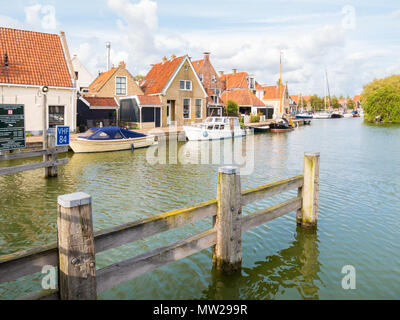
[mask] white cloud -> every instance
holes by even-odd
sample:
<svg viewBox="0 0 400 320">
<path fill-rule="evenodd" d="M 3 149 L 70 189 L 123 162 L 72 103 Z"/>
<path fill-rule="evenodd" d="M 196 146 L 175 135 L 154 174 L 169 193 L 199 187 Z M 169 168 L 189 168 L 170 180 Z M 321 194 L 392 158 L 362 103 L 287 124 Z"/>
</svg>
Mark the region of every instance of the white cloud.
<svg viewBox="0 0 400 320">
<path fill-rule="evenodd" d="M 4 27 L 12 28 L 21 29 L 23 28 L 23 24 L 21 23 L 17 20 L 7 16 L 3 15 L 0 14 L 0 16 L 1 26 Z"/>
<path fill-rule="evenodd" d="M 24 8 L 26 19 L 26 24 L 33 27 L 40 28 L 46 31 L 55 30 L 57 27 L 56 10 L 54 6 L 50 5 L 45 5 L 38 4 L 30 6 Z"/>
</svg>

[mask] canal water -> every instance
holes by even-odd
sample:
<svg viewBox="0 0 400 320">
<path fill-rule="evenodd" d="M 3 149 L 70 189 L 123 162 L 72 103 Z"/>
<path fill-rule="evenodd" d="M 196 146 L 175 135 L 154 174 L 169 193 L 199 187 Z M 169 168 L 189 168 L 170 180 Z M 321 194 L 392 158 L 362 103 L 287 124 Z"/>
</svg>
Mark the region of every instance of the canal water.
<svg viewBox="0 0 400 320">
<path fill-rule="evenodd" d="M 312 125 L 298 128 L 294 132 L 282 134 L 260 134 L 254 136 L 254 172 L 242 177 L 242 190 L 301 174 L 304 152 L 321 152 L 319 225 L 316 232 L 297 228 L 294 212 L 245 233 L 243 237 L 243 269 L 241 274 L 225 277 L 212 272 L 211 249 L 202 252 L 139 277 L 100 294 L 101 299 L 400 299 L 400 127 L 371 126 L 363 123 L 362 119 L 313 120 Z M 70 162 L 59 170 L 59 179 L 43 180 L 41 170 L 0 177 L 0 256 L 56 241 L 57 196 L 78 191 L 86 192 L 93 197 L 94 226 L 96 230 L 118 225 L 178 208 L 216 198 L 218 165 L 157 164 L 149 165 L 146 160 L 147 149 L 114 153 L 92 154 L 69 154 Z M 98 268 L 117 262 L 211 228 L 212 223 L 209 219 L 97 255 Z M 0 299 L 10 299 L 28 294 L 39 289 L 43 275 L 37 274 L 0 286 Z M 354 266 L 356 273 L 356 290 L 344 290 L 342 286 L 343 266 Z M 244 215 L 294 196 L 295 191 L 244 208 Z M 186 143 L 181 142 L 178 147 L 185 148 Z M 13 164 L 27 163 L 16 160 Z"/>
</svg>

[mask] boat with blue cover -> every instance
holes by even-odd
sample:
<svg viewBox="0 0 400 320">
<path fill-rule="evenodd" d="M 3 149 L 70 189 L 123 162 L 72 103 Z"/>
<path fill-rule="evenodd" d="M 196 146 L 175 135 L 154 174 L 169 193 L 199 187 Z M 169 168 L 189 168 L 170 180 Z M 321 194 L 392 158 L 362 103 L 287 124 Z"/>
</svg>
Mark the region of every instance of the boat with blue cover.
<svg viewBox="0 0 400 320">
<path fill-rule="evenodd" d="M 80 136 L 70 142 L 70 146 L 75 153 L 84 153 L 103 152 L 127 150 L 147 147 L 153 145 L 155 142 L 155 135 L 148 135 L 116 127 L 105 127 L 103 128 L 94 128 L 90 129 Z"/>
</svg>

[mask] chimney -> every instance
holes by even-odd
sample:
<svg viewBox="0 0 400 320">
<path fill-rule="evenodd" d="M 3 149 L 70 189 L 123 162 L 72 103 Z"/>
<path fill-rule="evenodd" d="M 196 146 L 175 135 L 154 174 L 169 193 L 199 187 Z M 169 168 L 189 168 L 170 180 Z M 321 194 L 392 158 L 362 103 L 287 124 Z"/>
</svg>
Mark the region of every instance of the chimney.
<svg viewBox="0 0 400 320">
<path fill-rule="evenodd" d="M 111 69 L 111 43 L 109 42 L 106 43 L 107 57 L 107 71 Z"/>
<path fill-rule="evenodd" d="M 210 59 L 210 54 L 212 53 L 208 52 L 204 52 L 204 59 L 205 61 L 209 61 Z"/>
<path fill-rule="evenodd" d="M 162 59 L 162 62 L 164 63 L 168 60 L 165 55 Z"/>
<path fill-rule="evenodd" d="M 233 69 L 233 74 L 236 74 L 237 73 L 237 69 Z"/>
<path fill-rule="evenodd" d="M 174 54 L 171 55 L 171 60 L 174 60 L 176 57 L 176 55 Z"/>
<path fill-rule="evenodd" d="M 65 33 L 64 31 L 60 31 L 60 38 L 61 42 L 68 66 L 69 70 L 71 74 L 71 78 L 74 80 L 77 80 L 74 70 L 68 46 L 66 39 Z"/>
<path fill-rule="evenodd" d="M 122 60 L 119 64 L 119 68 L 124 69 L 126 69 L 126 63 L 123 61 Z"/>
</svg>

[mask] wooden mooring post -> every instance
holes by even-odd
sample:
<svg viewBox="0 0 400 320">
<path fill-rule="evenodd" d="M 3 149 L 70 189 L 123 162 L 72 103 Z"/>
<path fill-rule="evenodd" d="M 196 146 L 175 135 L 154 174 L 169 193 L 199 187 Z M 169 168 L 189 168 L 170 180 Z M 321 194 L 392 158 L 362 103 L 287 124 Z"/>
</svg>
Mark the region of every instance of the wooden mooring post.
<svg viewBox="0 0 400 320">
<path fill-rule="evenodd" d="M 297 223 L 304 227 L 316 227 L 318 221 L 319 199 L 319 181 L 320 159 L 320 153 L 306 153 L 304 157 L 304 184 L 299 190 L 299 196 L 301 193 L 302 199 L 302 208 L 297 211 Z"/>
<path fill-rule="evenodd" d="M 242 197 L 240 175 L 240 171 L 238 167 L 223 167 L 219 169 L 218 178 L 217 205 L 217 214 L 215 222 L 215 228 L 217 232 L 217 241 L 214 249 L 213 258 L 213 264 L 217 271 L 228 273 L 232 273 L 241 269 L 242 257 L 242 232 L 241 228 L 242 206 Z"/>
<path fill-rule="evenodd" d="M 58 197 L 58 239 L 59 261 L 59 286 L 60 298 L 63 300 L 97 300 L 96 267 L 91 202 L 91 197 L 84 193 L 76 193 Z"/>
</svg>

